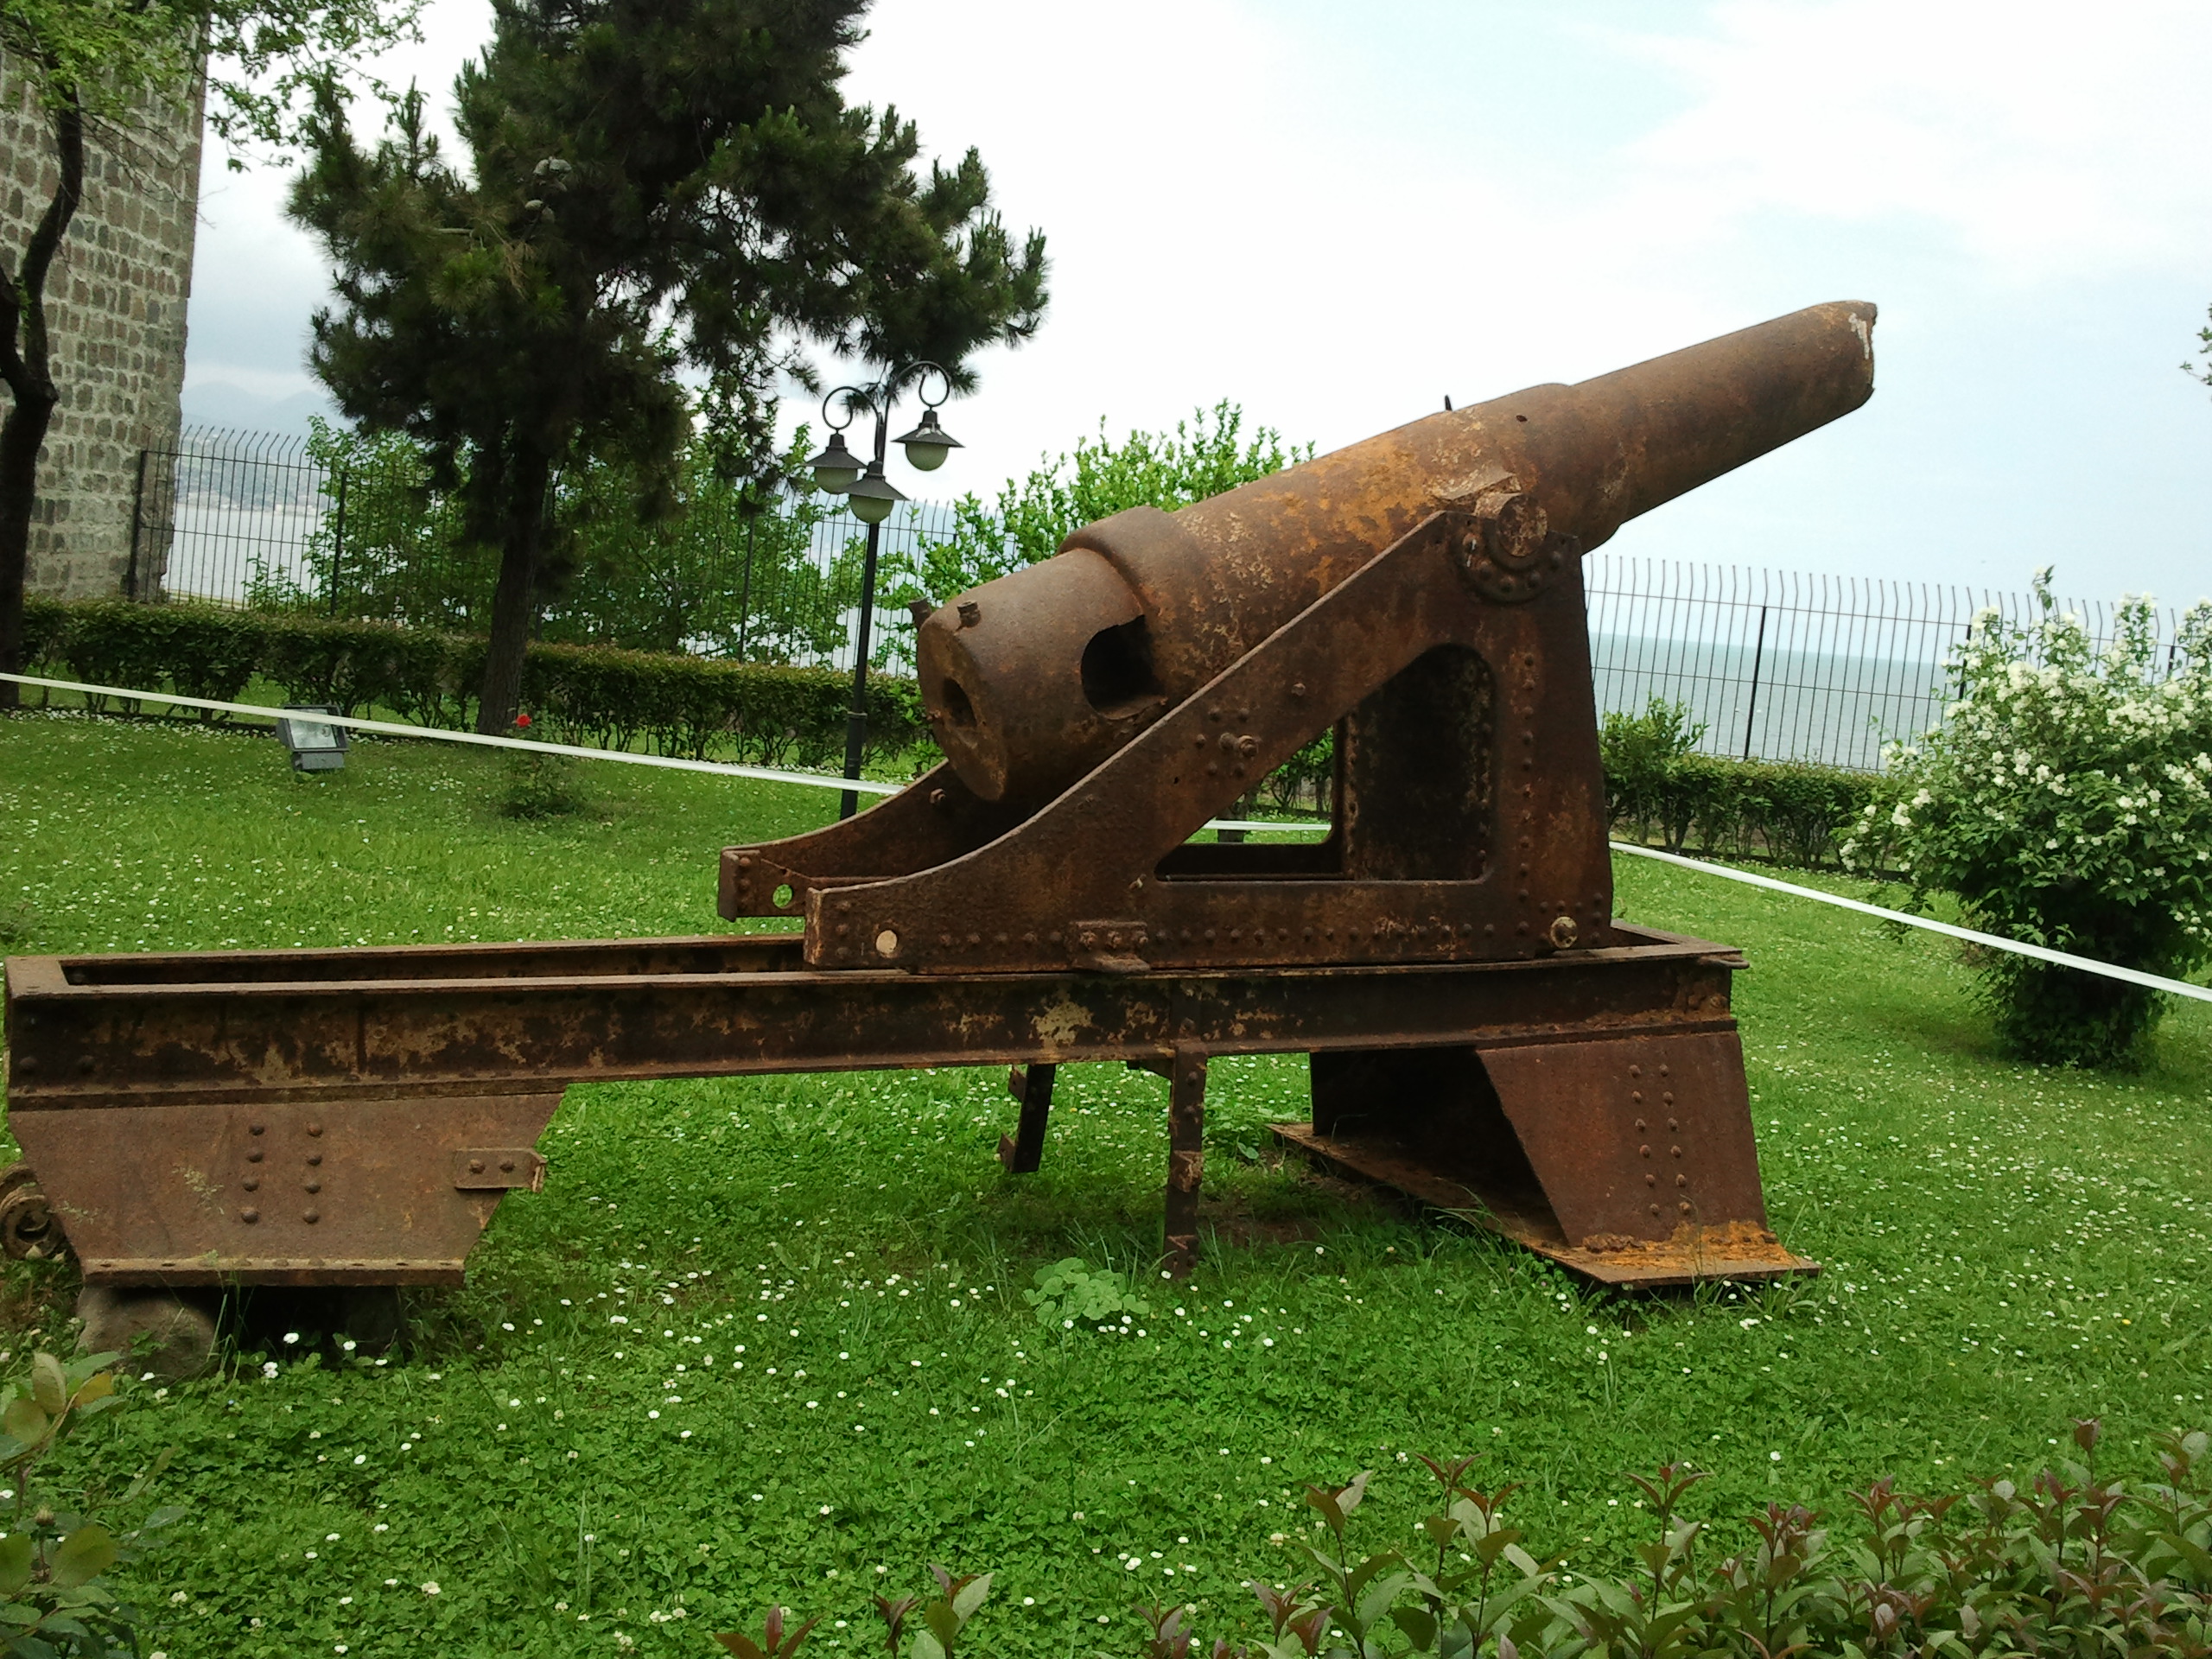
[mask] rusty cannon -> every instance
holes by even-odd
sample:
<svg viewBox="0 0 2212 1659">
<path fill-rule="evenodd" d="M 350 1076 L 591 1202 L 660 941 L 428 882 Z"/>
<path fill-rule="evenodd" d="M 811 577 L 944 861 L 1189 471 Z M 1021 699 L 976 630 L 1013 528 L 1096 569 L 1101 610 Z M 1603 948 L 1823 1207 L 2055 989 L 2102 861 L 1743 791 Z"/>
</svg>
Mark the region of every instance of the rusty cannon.
<svg viewBox="0 0 2212 1659">
<path fill-rule="evenodd" d="M 1872 394 L 1872 305 L 1818 306 L 1576 385 L 1546 385 L 1426 418 L 1173 513 L 1135 508 L 1076 531 L 1056 556 L 958 596 L 921 622 L 917 669 L 943 764 L 871 810 L 813 833 L 721 855 L 721 914 L 798 922 L 784 932 L 603 943 L 16 958 L 7 964 L 8 1120 L 27 1160 L 0 1184 L 0 1237 L 17 1253 L 73 1249 L 92 1287 L 453 1283 L 503 1192 L 543 1181 L 537 1139 L 570 1082 L 1005 1064 L 1020 1105 L 1000 1158 L 1017 1175 L 1039 1166 L 1058 1065 L 1116 1060 L 1167 1078 L 1165 1265 L 1187 1272 L 1197 1244 L 1207 1063 L 1221 1054 L 1309 1055 L 1312 1119 L 1275 1131 L 1306 1153 L 1476 1219 L 1600 1282 L 1638 1287 L 1808 1270 L 1768 1227 L 1730 988 L 1737 951 L 1615 920 L 1580 561 L 1625 521 L 1855 409 Z M 1327 833 L 1304 843 L 1198 840 L 1274 767 L 1332 728 L 1336 768 Z"/>
</svg>

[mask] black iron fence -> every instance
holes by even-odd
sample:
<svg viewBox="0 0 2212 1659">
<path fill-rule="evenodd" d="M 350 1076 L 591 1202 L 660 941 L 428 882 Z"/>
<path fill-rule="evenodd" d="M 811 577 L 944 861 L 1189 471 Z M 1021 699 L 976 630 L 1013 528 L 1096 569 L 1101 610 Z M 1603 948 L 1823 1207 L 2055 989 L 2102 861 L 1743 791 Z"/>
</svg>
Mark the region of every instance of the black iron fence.
<svg viewBox="0 0 2212 1659">
<path fill-rule="evenodd" d="M 1703 731 L 1701 751 L 1751 760 L 1807 760 L 1874 770 L 1889 741 L 1909 741 L 1938 726 L 1956 686 L 1945 664 L 1980 613 L 1991 608 L 2014 624 L 2032 620 L 2037 603 L 2029 593 L 1637 559 L 1600 553 L 1585 563 L 1596 695 L 1600 711 L 1641 711 L 1654 696 L 1686 705 Z M 2060 601 L 2059 608 L 2078 613 L 2101 647 L 2111 642 L 2113 607 L 2106 601 Z M 2161 638 L 2175 640 L 2180 618 L 2170 608 L 2158 613 Z"/>
<path fill-rule="evenodd" d="M 142 454 L 128 594 L 144 600 L 175 599 L 465 630 L 486 626 L 496 572 L 495 554 L 467 537 L 459 497 L 437 486 L 421 455 L 404 444 L 347 445 L 334 455 L 301 438 L 205 429 L 187 430 L 176 449 Z M 609 481 L 587 477 L 557 485 L 552 503 L 565 579 L 539 624 L 544 638 L 850 668 L 858 614 L 866 525 L 826 498 L 778 493 L 757 499 L 708 479 L 694 480 L 679 513 L 641 524 Z M 878 532 L 884 563 L 951 534 L 951 509 L 938 503 L 908 502 Z M 876 645 L 897 646 L 899 631 L 878 627 Z"/>
<path fill-rule="evenodd" d="M 1878 768 L 1885 742 L 1917 736 L 1943 718 L 1947 659 L 1983 609 L 2027 620 L 2035 604 L 2029 594 L 1645 560 L 1599 553 L 1584 569 L 1599 710 L 1639 712 L 1655 697 L 1687 706 L 1706 753 Z M 458 503 L 430 485 L 418 455 L 399 445 L 328 461 L 300 439 L 202 429 L 188 431 L 176 450 L 143 455 L 129 590 L 141 599 L 183 598 L 450 627 L 482 626 L 494 572 L 488 555 L 458 533 Z M 704 654 L 851 667 L 865 526 L 817 499 L 782 495 L 761 503 L 706 489 L 682 517 L 658 524 L 616 524 L 610 556 L 581 556 L 543 625 L 547 637 L 601 640 Z M 880 531 L 886 561 L 951 535 L 951 508 L 918 501 L 901 507 Z M 582 544 L 609 520 L 583 488 L 563 502 Z M 2113 607 L 2101 601 L 2068 601 L 2101 642 L 2110 636 Z M 2169 610 L 2158 620 L 2171 640 L 2179 620 Z"/>
</svg>

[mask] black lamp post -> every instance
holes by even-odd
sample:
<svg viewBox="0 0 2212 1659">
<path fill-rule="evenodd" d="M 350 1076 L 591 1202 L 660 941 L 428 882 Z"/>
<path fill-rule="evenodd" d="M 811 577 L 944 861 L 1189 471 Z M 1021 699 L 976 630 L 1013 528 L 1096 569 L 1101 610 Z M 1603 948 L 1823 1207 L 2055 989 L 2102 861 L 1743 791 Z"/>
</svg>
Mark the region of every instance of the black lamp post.
<svg viewBox="0 0 2212 1659">
<path fill-rule="evenodd" d="M 849 712 L 844 778 L 858 779 L 867 728 L 865 696 L 881 526 L 898 503 L 907 499 L 885 475 L 890 413 L 900 391 L 909 386 L 925 388 L 928 376 L 936 375 L 943 390 L 935 400 L 921 393 L 925 411 L 916 429 L 896 440 L 918 471 L 934 471 L 960 443 L 943 430 L 935 410 L 951 393 L 948 372 L 934 362 L 920 361 L 893 370 L 872 385 L 840 387 L 825 396 L 821 412 L 832 434 L 823 449 L 808 462 L 817 489 L 846 495 L 855 515 L 867 525 L 863 586 L 856 638 L 852 701 Z M 844 442 L 843 431 L 862 409 L 875 415 L 873 458 L 865 468 Z M 857 809 L 858 792 L 849 789 L 842 794 L 840 818 L 852 817 Z"/>
</svg>

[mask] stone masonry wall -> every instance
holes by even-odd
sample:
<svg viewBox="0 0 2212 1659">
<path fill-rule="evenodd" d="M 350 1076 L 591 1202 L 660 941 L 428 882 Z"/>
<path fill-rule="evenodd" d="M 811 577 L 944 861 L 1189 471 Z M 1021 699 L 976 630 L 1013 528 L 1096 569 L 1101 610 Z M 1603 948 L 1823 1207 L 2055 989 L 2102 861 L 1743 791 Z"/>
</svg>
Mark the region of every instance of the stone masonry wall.
<svg viewBox="0 0 2212 1659">
<path fill-rule="evenodd" d="M 174 449 L 177 440 L 200 156 L 201 92 L 156 111 L 129 137 L 87 136 L 86 194 L 50 273 L 46 292 L 54 378 L 60 398 L 41 454 L 39 499 L 29 543 L 28 589 L 60 597 L 107 596 L 124 592 L 130 567 L 141 451 Z M 49 124 L 0 57 L 0 242 L 12 271 L 59 179 Z M 146 544 L 139 550 L 139 597 L 156 593 L 167 548 Z M 0 383 L 0 411 L 10 401 Z"/>
</svg>

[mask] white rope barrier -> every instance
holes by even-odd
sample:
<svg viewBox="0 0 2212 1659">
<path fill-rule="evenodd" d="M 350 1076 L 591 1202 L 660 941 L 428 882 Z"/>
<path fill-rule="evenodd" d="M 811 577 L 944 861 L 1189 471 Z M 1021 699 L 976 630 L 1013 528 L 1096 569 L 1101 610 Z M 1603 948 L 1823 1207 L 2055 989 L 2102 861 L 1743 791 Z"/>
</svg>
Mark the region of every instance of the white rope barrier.
<svg viewBox="0 0 2212 1659">
<path fill-rule="evenodd" d="M 317 713 L 311 717 L 320 723 L 365 731 L 510 750 L 569 755 L 574 757 L 884 796 L 898 793 L 903 785 L 810 772 L 789 771 L 489 735 L 363 718 Z M 281 720 L 299 717 L 299 711 L 16 674 L 0 674 L 0 679 L 26 685 Z M 1233 830 L 1327 830 L 1330 825 L 1305 821 L 1277 822 L 1216 820 L 1205 827 Z"/>
<path fill-rule="evenodd" d="M 1786 893 L 1996 949 L 2198 1001 L 2212 1001 L 2212 989 L 1870 904 L 1866 902 L 1725 866 L 1638 845 L 1612 842 L 1613 849 L 1752 886 Z"/>
<path fill-rule="evenodd" d="M 2212 1002 L 2212 989 L 1922 917 L 1729 867 L 1631 843 L 1611 842 L 1611 849 L 1847 910 L 2190 999 Z M 429 739 L 488 747 L 550 753 L 883 796 L 898 792 L 903 786 L 827 775 L 506 738 L 355 717 L 316 714 L 321 723 L 385 734 Z M 112 696 L 280 720 L 295 716 L 286 709 L 13 674 L 0 674 L 0 680 L 88 695 Z M 1318 821 L 1212 820 L 1209 829 L 1247 831 L 1327 831 L 1331 824 Z"/>
<path fill-rule="evenodd" d="M 380 734 L 425 739 L 507 750 L 551 753 L 765 781 L 848 790 L 871 795 L 896 794 L 903 785 L 818 774 L 489 735 L 357 717 L 318 713 L 310 716 L 319 723 Z M 302 718 L 300 711 L 6 673 L 1 678 L 27 685 L 281 720 Z"/>
</svg>

